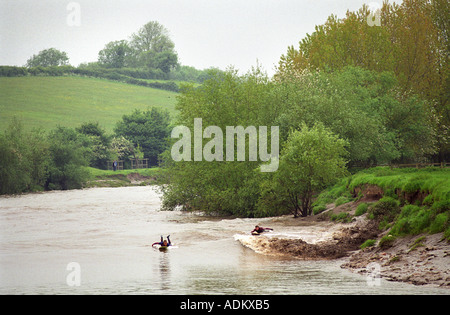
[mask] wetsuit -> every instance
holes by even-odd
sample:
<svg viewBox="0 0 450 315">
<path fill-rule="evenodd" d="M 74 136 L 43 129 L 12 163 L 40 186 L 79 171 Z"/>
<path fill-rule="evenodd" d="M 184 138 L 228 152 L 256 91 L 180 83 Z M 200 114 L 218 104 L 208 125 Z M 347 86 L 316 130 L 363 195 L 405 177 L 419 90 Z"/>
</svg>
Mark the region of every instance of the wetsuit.
<svg viewBox="0 0 450 315">
<path fill-rule="evenodd" d="M 161 235 L 161 240 L 160 242 L 156 242 L 152 244 L 152 246 L 156 245 L 165 246 L 164 244 L 163 238 Z M 170 240 L 170 236 L 171 235 L 167 236 L 167 244 L 166 246 L 170 246 L 172 245 Z"/>
<path fill-rule="evenodd" d="M 255 228 L 252 232 L 253 234 L 253 232 L 262 233 L 266 231 L 267 230 L 274 230 L 270 228 L 257 227 L 259 228 Z"/>
</svg>

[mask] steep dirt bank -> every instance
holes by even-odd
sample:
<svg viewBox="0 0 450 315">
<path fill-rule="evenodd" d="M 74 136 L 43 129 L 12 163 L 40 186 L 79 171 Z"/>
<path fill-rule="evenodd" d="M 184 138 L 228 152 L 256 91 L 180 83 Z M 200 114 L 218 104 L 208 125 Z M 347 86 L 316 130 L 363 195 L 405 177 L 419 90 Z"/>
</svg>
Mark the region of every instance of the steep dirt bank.
<svg viewBox="0 0 450 315">
<path fill-rule="evenodd" d="M 390 248 L 385 249 L 375 246 L 355 252 L 342 267 L 358 273 L 365 274 L 369 272 L 367 268 L 369 264 L 374 262 L 379 264 L 381 277 L 393 281 L 399 281 L 411 283 L 417 285 L 426 285 L 430 284 L 448 288 L 450 289 L 450 247 L 448 242 L 443 239 L 443 233 L 429 235 L 427 234 L 396 239 Z"/>
<path fill-rule="evenodd" d="M 279 255 L 285 255 L 307 260 L 328 260 L 346 257 L 345 262 L 341 267 L 357 273 L 364 274 L 371 272 L 369 264 L 376 263 L 380 266 L 381 277 L 387 280 L 407 282 L 417 285 L 431 285 L 444 287 L 450 289 L 450 244 L 443 237 L 443 233 L 431 235 L 430 234 L 397 238 L 388 248 L 379 246 L 379 240 L 387 233 L 381 233 L 378 227 L 378 222 L 368 219 L 365 215 L 355 218 L 349 223 L 336 223 L 333 229 L 334 233 L 326 240 L 315 243 L 308 243 L 301 239 L 269 238 L 259 239 L 259 245 L 264 247 L 264 252 Z M 322 227 L 330 213 L 339 213 L 345 210 L 351 212 L 356 206 L 353 202 L 339 207 L 329 209 L 327 214 L 298 219 L 286 218 L 280 219 L 285 226 L 291 227 L 296 225 L 300 227 L 305 225 Z M 375 244 L 361 251 L 360 245 L 369 239 L 377 240 Z"/>
<path fill-rule="evenodd" d="M 284 239 L 274 238 L 269 240 L 269 247 L 272 252 L 294 256 L 303 259 L 335 259 L 348 256 L 349 252 L 359 249 L 359 246 L 366 240 L 377 236 L 376 228 L 371 221 L 359 220 L 351 224 L 344 225 L 336 232 L 333 235 L 331 239 L 320 242 L 314 244 L 308 243 L 301 239 L 294 240 L 290 239 Z"/>
</svg>

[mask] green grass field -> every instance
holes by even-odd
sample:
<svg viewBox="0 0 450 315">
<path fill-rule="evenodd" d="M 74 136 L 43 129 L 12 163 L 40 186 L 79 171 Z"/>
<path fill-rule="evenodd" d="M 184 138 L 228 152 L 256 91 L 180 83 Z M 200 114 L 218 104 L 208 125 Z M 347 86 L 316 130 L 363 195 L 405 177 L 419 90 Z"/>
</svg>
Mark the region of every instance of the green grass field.
<svg viewBox="0 0 450 315">
<path fill-rule="evenodd" d="M 129 114 L 135 109 L 145 110 L 152 107 L 158 107 L 167 109 L 173 118 L 176 112 L 175 107 L 177 93 L 162 90 L 99 79 L 73 76 L 65 77 L 0 77 L 0 130 L 4 130 L 15 115 L 21 121 L 26 129 L 39 128 L 46 130 L 54 129 L 57 125 L 69 127 L 76 127 L 85 122 L 98 122 L 108 132 L 112 132 L 116 122 L 120 120 L 124 114 Z"/>
</svg>

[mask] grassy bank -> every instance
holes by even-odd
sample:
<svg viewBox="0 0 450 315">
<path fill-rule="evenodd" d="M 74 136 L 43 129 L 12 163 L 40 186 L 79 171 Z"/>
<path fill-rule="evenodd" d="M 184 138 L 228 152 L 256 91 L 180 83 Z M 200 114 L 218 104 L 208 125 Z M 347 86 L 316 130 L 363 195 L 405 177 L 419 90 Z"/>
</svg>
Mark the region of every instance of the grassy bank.
<svg viewBox="0 0 450 315">
<path fill-rule="evenodd" d="M 391 237 L 410 235 L 417 235 L 421 233 L 436 233 L 443 232 L 446 239 L 450 240 L 450 169 L 433 168 L 417 169 L 413 168 L 401 169 L 391 169 L 387 167 L 378 167 L 359 172 L 342 180 L 334 186 L 321 193 L 315 202 L 314 209 L 315 215 L 326 209 L 326 204 L 335 203 L 335 207 L 351 202 L 357 202 L 357 207 L 353 214 L 343 212 L 331 218 L 335 220 L 348 221 L 354 216 L 358 216 L 368 212 L 369 218 L 378 220 L 380 230 L 390 230 Z"/>
<path fill-rule="evenodd" d="M 167 109 L 173 118 L 175 113 L 176 93 L 167 91 L 101 79 L 70 76 L 60 77 L 0 77 L 0 130 L 4 130 L 14 116 L 22 120 L 26 128 L 42 128 L 46 130 L 54 129 L 58 125 L 69 127 L 77 127 L 83 123 L 91 121 L 98 121 L 107 132 L 112 132 L 116 122 L 120 120 L 124 114 L 129 114 L 135 109 L 146 110 L 154 106 Z"/>
<path fill-rule="evenodd" d="M 109 170 L 102 170 L 90 167 L 86 167 L 86 168 L 90 175 L 90 177 L 85 187 L 119 187 L 128 186 L 147 185 L 158 184 L 162 175 L 164 172 L 164 170 L 160 168 L 134 169 L 120 170 L 115 171 Z"/>
</svg>

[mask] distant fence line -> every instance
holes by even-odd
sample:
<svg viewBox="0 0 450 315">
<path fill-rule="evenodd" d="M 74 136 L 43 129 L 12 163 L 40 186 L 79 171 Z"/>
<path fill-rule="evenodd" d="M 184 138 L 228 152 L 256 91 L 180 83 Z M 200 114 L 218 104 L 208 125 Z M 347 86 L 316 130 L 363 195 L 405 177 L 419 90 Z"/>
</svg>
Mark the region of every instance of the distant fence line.
<svg viewBox="0 0 450 315">
<path fill-rule="evenodd" d="M 130 163 L 131 167 L 129 168 L 134 169 L 149 168 L 148 159 L 136 159 L 130 158 Z M 123 170 L 124 168 L 124 161 L 122 160 L 117 160 L 117 166 L 116 170 Z M 107 161 L 107 168 L 108 170 L 112 170 L 114 169 L 113 165 L 114 161 Z"/>
<path fill-rule="evenodd" d="M 449 167 L 450 167 L 450 162 L 443 162 L 439 163 L 419 163 L 399 164 L 392 164 L 378 165 L 381 166 L 388 166 L 392 168 L 405 168 L 410 167 L 419 169 L 420 168 L 428 167 L 433 166 L 442 168 Z"/>
<path fill-rule="evenodd" d="M 117 160 L 117 166 L 116 170 L 123 170 L 124 168 L 123 160 Z M 114 169 L 113 166 L 113 162 L 115 161 L 107 161 L 107 168 L 108 170 L 112 170 Z"/>
</svg>

